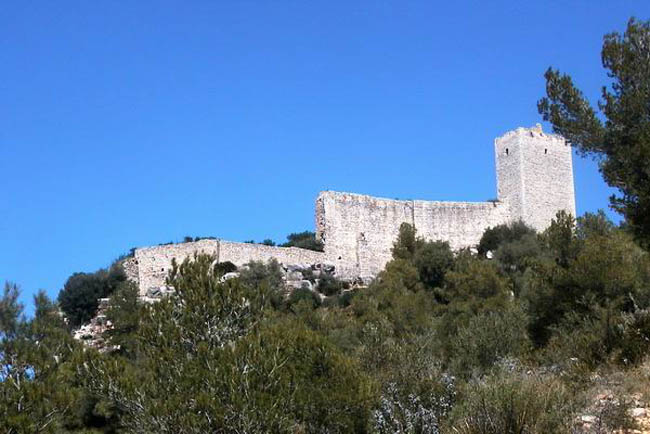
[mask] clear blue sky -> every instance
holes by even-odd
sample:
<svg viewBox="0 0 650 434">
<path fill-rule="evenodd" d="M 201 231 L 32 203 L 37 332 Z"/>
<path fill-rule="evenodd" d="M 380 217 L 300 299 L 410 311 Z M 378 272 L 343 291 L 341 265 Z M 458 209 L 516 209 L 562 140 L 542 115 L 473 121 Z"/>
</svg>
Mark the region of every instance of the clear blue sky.
<svg viewBox="0 0 650 434">
<path fill-rule="evenodd" d="M 184 235 L 215 236 L 231 240 L 272 238 L 281 242 L 288 233 L 314 228 L 314 199 L 320 190 L 329 189 L 392 197 L 446 200 L 483 200 L 496 197 L 492 139 L 508 130 L 541 122 L 535 106 L 544 89 L 543 71 L 551 64 L 569 73 L 594 101 L 606 77 L 599 62 L 603 33 L 624 29 L 629 16 L 650 19 L 649 1 L 436 2 L 432 1 L 305 2 L 203 1 L 64 2 L 2 1 L 0 21 L 0 281 L 12 280 L 22 285 L 26 303 L 40 287 L 54 297 L 72 272 L 102 268 L 130 248 L 181 239 Z M 574 157 L 578 213 L 607 207 L 608 190 L 601 180 L 594 163 Z"/>
</svg>

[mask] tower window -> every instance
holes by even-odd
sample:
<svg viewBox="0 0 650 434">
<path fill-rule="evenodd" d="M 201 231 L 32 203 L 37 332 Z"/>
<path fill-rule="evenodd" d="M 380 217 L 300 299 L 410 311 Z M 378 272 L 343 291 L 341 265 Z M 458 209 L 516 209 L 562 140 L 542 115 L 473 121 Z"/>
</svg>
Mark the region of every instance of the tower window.
<svg viewBox="0 0 650 434">
<path fill-rule="evenodd" d="M 509 155 L 509 149 L 507 148 L 505 149 L 506 155 Z"/>
<path fill-rule="evenodd" d="M 545 148 L 544 153 L 547 154 L 547 149 L 546 150 Z"/>
</svg>

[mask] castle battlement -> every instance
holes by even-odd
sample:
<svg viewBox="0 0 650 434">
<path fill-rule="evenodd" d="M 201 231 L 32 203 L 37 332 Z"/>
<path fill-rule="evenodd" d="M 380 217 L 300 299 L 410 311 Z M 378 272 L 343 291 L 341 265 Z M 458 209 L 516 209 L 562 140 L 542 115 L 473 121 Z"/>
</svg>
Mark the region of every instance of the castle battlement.
<svg viewBox="0 0 650 434">
<path fill-rule="evenodd" d="M 142 293 L 151 287 L 162 286 L 173 257 L 180 261 L 197 252 L 216 254 L 218 262 L 229 261 L 239 266 L 253 260 L 277 259 L 281 264 L 329 264 L 334 266 L 337 276 L 348 279 L 371 278 L 377 275 L 391 258 L 391 250 L 402 223 L 409 223 L 416 228 L 418 235 L 426 239 L 447 241 L 453 249 L 476 246 L 486 228 L 519 220 L 540 231 L 545 230 L 558 211 L 564 210 L 575 216 L 575 203 L 571 146 L 559 135 L 544 133 L 539 124 L 530 128 L 519 128 L 505 133 L 494 141 L 498 200 L 482 202 L 454 202 L 411 200 L 397 200 L 344 192 L 324 191 L 317 196 L 315 211 L 315 226 L 317 238 L 324 242 L 324 252 L 213 240 L 177 244 L 136 249 L 134 258 L 129 264 L 129 276 L 138 282 Z"/>
</svg>

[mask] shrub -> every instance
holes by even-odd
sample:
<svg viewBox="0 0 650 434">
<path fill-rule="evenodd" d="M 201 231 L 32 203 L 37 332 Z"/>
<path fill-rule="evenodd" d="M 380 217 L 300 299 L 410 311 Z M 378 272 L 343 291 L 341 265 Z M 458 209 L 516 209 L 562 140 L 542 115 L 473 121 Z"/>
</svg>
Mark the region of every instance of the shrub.
<svg viewBox="0 0 650 434">
<path fill-rule="evenodd" d="M 501 371 L 482 380 L 469 383 L 463 392 L 463 396 L 459 399 L 460 405 L 454 409 L 456 423 L 453 430 L 461 434 L 471 434 L 562 433 L 571 432 L 570 428 L 573 411 L 572 398 L 561 381 L 551 378 L 514 372 Z"/>
<path fill-rule="evenodd" d="M 293 290 L 287 301 L 287 304 L 289 308 L 297 305 L 302 302 L 308 305 L 313 309 L 318 308 L 321 304 L 321 300 L 319 296 L 314 292 L 306 287 L 296 288 L 298 289 Z"/>
<path fill-rule="evenodd" d="M 400 226 L 398 236 L 393 245 L 392 256 L 395 259 L 399 259 L 409 261 L 409 262 L 413 260 L 417 247 L 418 241 L 416 237 L 416 229 L 411 225 L 407 223 L 402 223 Z"/>
<path fill-rule="evenodd" d="M 106 313 L 106 318 L 112 322 L 112 328 L 108 329 L 106 333 L 109 339 L 110 344 L 119 348 L 119 352 L 130 357 L 134 357 L 136 349 L 136 334 L 142 312 L 138 299 L 138 288 L 133 282 L 125 281 L 120 284 L 115 292 L 111 295 Z"/>
<path fill-rule="evenodd" d="M 58 296 L 58 301 L 62 311 L 64 312 L 69 322 L 72 327 L 77 327 L 91 319 L 95 315 L 98 305 L 98 299 L 107 297 L 114 292 L 120 283 L 126 281 L 126 275 L 120 263 L 114 263 L 108 270 L 102 269 L 94 273 L 75 273 L 69 277 Z"/>
<path fill-rule="evenodd" d="M 220 262 L 216 264 L 215 263 L 214 269 L 215 273 L 216 273 L 223 276 L 224 274 L 237 271 L 237 266 L 231 262 L 230 261 L 226 261 L 224 262 Z"/>
<path fill-rule="evenodd" d="M 585 213 L 582 217 L 578 217 L 576 221 L 576 234 L 579 239 L 583 240 L 595 236 L 609 236 L 615 229 L 614 224 L 608 219 L 603 210 L 600 210 L 596 213 Z"/>
<path fill-rule="evenodd" d="M 339 294 L 346 286 L 346 284 L 329 273 L 324 273 L 320 276 L 317 288 L 319 292 L 327 296 L 331 296 Z"/>
<path fill-rule="evenodd" d="M 222 367 L 229 388 L 222 399 L 229 423 L 225 432 L 286 432 L 303 433 L 368 432 L 368 422 L 372 406 L 375 401 L 375 386 L 355 361 L 344 355 L 324 337 L 309 330 L 299 322 L 283 321 L 277 324 L 261 328 L 259 333 L 249 335 L 236 344 L 232 352 L 232 361 L 228 360 Z"/>
<path fill-rule="evenodd" d="M 486 370 L 499 360 L 508 357 L 519 357 L 525 354 L 531 347 L 531 343 L 526 331 L 528 319 L 522 308 L 518 304 L 514 304 L 501 311 L 483 313 L 471 318 L 468 324 L 460 328 L 453 342 L 452 349 L 452 365 L 456 373 L 463 375 L 467 375 L 477 368 L 482 370 Z"/>
<path fill-rule="evenodd" d="M 650 310 L 638 310 L 632 313 L 627 314 L 623 314 L 622 328 L 623 326 L 622 335 L 619 344 L 621 350 L 620 357 L 620 361 L 626 364 L 636 364 L 642 361 L 645 356 L 650 353 Z"/>
<path fill-rule="evenodd" d="M 312 250 L 319 251 L 323 251 L 324 247 L 323 242 L 316 240 L 315 233 L 310 231 L 305 231 L 298 233 L 292 233 L 287 236 L 287 242 L 281 245 L 283 247 L 295 247 Z"/>
<path fill-rule="evenodd" d="M 279 292 L 284 289 L 283 272 L 277 260 L 271 259 L 266 263 L 259 261 L 252 261 L 245 265 L 240 271 L 239 280 L 245 285 L 251 288 L 258 288 L 262 286 L 275 292 Z"/>
<path fill-rule="evenodd" d="M 446 272 L 452 268 L 454 261 L 454 257 L 448 242 L 436 241 L 432 242 L 423 242 L 416 248 L 413 259 L 414 264 L 418 271 L 418 275 L 421 282 L 428 288 L 433 288 L 442 286 Z"/>
<path fill-rule="evenodd" d="M 478 251 L 480 255 L 485 256 L 488 251 L 496 251 L 499 246 L 505 242 L 509 242 L 517 240 L 526 235 L 534 235 L 536 231 L 521 221 L 511 223 L 498 225 L 492 228 L 486 229 L 482 236 L 478 246 Z"/>
</svg>

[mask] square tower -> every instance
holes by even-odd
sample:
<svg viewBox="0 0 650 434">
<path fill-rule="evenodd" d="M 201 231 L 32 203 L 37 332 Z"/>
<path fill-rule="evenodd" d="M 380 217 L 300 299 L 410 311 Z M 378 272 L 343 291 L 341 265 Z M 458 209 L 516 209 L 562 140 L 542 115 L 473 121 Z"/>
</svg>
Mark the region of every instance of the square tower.
<svg viewBox="0 0 650 434">
<path fill-rule="evenodd" d="M 519 128 L 495 139 L 495 152 L 498 199 L 509 206 L 511 221 L 521 220 L 539 232 L 547 228 L 558 211 L 563 210 L 576 217 L 571 147 L 562 136 L 551 134 L 545 134 L 540 125 L 530 128 Z"/>
</svg>

